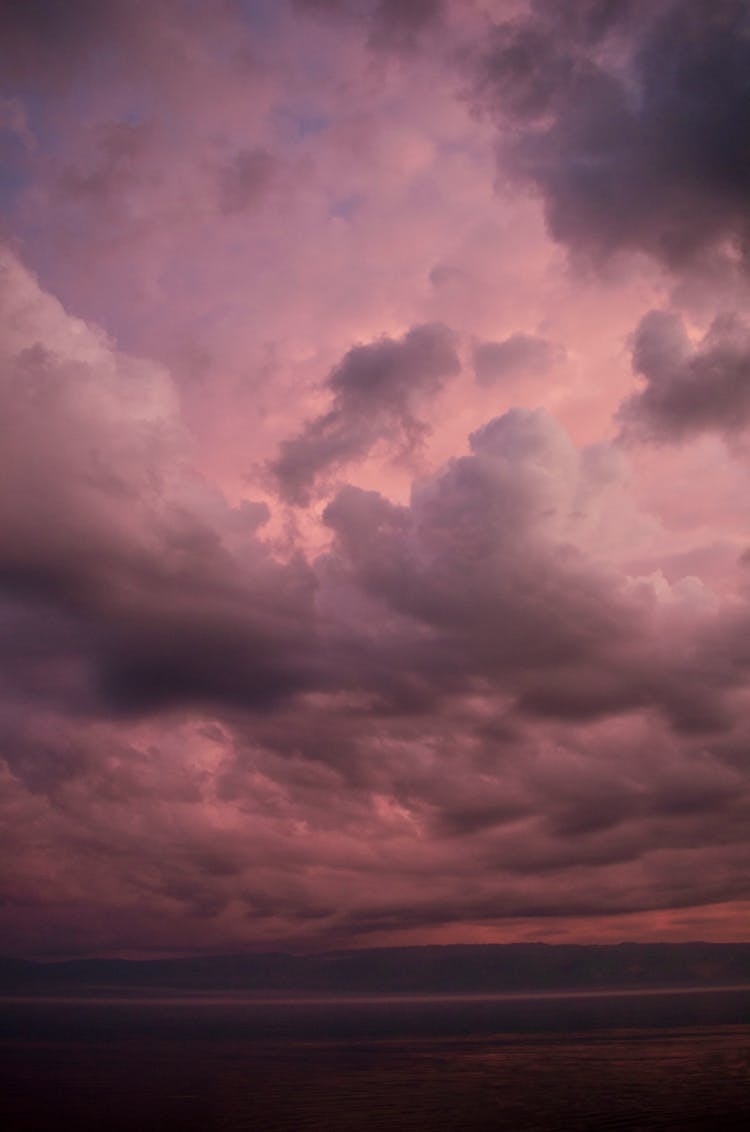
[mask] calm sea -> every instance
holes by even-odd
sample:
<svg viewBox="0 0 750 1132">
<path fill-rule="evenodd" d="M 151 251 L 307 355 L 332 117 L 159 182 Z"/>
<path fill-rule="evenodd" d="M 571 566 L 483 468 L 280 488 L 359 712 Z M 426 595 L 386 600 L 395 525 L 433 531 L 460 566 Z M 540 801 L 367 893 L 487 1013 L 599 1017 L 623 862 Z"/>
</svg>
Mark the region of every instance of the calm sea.
<svg viewBox="0 0 750 1132">
<path fill-rule="evenodd" d="M 0 1126 L 4 1132 L 45 1132 L 52 1129 L 155 1132 L 291 1132 L 298 1129 L 319 1132 L 553 1132 L 684 1130 L 722 1132 L 750 1128 L 750 990 L 509 998 L 357 999 L 326 1001 L 195 998 L 7 1000 L 0 1002 Z"/>
</svg>

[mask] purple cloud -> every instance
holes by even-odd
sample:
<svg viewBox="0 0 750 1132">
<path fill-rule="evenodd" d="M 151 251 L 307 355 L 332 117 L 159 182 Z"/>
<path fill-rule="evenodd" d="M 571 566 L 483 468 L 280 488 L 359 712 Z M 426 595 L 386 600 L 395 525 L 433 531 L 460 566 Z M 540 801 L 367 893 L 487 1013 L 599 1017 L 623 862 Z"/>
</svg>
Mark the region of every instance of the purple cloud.
<svg viewBox="0 0 750 1132">
<path fill-rule="evenodd" d="M 551 234 L 577 252 L 597 258 L 622 250 L 646 252 L 672 267 L 683 267 L 725 242 L 731 242 L 741 257 L 747 242 L 750 169 L 745 142 L 750 54 L 743 0 L 724 0 L 720 3 L 662 0 L 654 4 L 593 4 L 577 0 L 564 6 L 540 0 L 529 17 L 498 25 L 477 69 L 481 102 L 515 125 L 503 147 L 503 161 L 542 193 Z"/>
<path fill-rule="evenodd" d="M 270 465 L 284 499 L 291 503 L 306 504 L 318 477 L 338 470 L 355 459 L 363 459 L 380 439 L 387 439 L 403 451 L 411 451 L 426 431 L 415 413 L 421 401 L 437 394 L 446 378 L 457 375 L 460 368 L 452 333 L 444 326 L 435 324 L 412 327 L 399 341 L 385 337 L 370 344 L 353 347 L 328 377 L 325 385 L 334 398 L 331 409 L 308 422 L 297 436 L 282 442 L 280 456 Z"/>
<path fill-rule="evenodd" d="M 736 316 L 718 317 L 697 347 L 691 344 L 681 317 L 671 311 L 650 311 L 641 321 L 636 331 L 633 352 L 633 369 L 647 380 L 645 388 L 628 399 L 621 408 L 619 416 L 626 434 L 631 433 L 656 441 L 677 441 L 706 432 L 715 431 L 729 436 L 744 431 L 750 423 L 750 329 Z"/>
</svg>

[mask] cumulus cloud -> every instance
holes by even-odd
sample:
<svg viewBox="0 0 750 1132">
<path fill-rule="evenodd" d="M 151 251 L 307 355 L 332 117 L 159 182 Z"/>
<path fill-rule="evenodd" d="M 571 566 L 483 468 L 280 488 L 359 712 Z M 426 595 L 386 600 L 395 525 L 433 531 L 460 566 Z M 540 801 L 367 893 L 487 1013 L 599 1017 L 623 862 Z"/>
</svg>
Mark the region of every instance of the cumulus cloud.
<svg viewBox="0 0 750 1132">
<path fill-rule="evenodd" d="M 744 0 L 659 0 L 654 5 L 590 3 L 576 0 L 563 6 L 541 0 L 528 17 L 498 25 L 478 68 L 480 98 L 514 126 L 502 147 L 505 166 L 538 188 L 544 200 L 551 234 L 578 252 L 598 258 L 620 250 L 645 251 L 674 269 L 688 266 L 708 250 L 730 244 L 738 256 L 747 257 L 750 168 L 745 141 L 750 63 L 750 37 Z"/>
<path fill-rule="evenodd" d="M 425 324 L 414 327 L 398 340 L 386 337 L 369 344 L 353 347 L 327 378 L 326 387 L 333 399 L 331 409 L 308 422 L 297 436 L 282 442 L 280 456 L 270 465 L 284 499 L 292 503 L 307 503 L 317 479 L 368 453 L 379 440 L 387 439 L 405 452 L 414 448 L 426 430 L 415 413 L 421 401 L 437 394 L 446 378 L 456 375 L 460 369 L 453 333 L 442 324 Z"/>
<path fill-rule="evenodd" d="M 696 346 L 691 342 L 681 316 L 671 311 L 650 311 L 641 321 L 636 331 L 633 352 L 633 369 L 646 380 L 645 388 L 630 397 L 621 408 L 619 415 L 624 431 L 656 441 L 674 442 L 712 431 L 729 436 L 744 431 L 750 423 L 750 330 L 743 320 L 734 315 L 717 318 L 703 339 Z"/>
<path fill-rule="evenodd" d="M 339 582 L 360 590 L 376 604 L 370 614 L 384 627 L 380 635 L 383 651 L 401 656 L 401 675 L 391 673 L 372 644 L 372 674 L 386 702 L 436 704 L 444 694 L 468 694 L 473 687 L 494 687 L 524 715 L 573 721 L 597 718 L 648 707 L 658 708 L 681 731 L 702 731 L 725 727 L 722 695 L 731 675 L 698 661 L 666 660 L 654 625 L 674 639 L 690 629 L 690 614 L 683 628 L 653 610 L 647 586 L 642 592 L 595 561 L 596 530 L 586 526 L 597 509 L 610 507 L 606 486 L 596 472 L 602 461 L 581 456 L 560 426 L 544 412 L 512 410 L 471 435 L 471 455 L 453 460 L 433 478 L 416 485 L 409 508 L 395 506 L 373 492 L 345 487 L 328 506 L 324 516 L 338 538 L 327 568 Z M 421 628 L 409 631 L 394 616 Z M 364 606 L 354 604 L 355 616 L 362 618 Z"/>
<path fill-rule="evenodd" d="M 0 219 L 15 251 L 3 253 L 0 286 L 0 950 L 32 954 L 47 946 L 71 952 L 345 946 L 356 940 L 597 937 L 707 931 L 727 939 L 738 929 L 747 879 L 749 642 L 741 430 L 746 427 L 748 332 L 740 317 L 721 317 L 699 342 L 674 314 L 652 310 L 634 335 L 633 364 L 644 385 L 621 409 L 622 435 L 673 441 L 710 431 L 700 444 L 632 446 L 611 439 L 612 414 L 633 386 L 624 343 L 644 311 L 664 305 L 664 274 L 637 256 L 593 286 L 548 238 L 537 195 L 559 240 L 590 257 L 638 250 L 681 272 L 710 251 L 740 258 L 745 162 L 738 142 L 747 42 L 736 3 L 534 1 L 484 36 L 487 3 L 306 1 L 289 4 L 106 3 L 4 5 L 0 41 L 9 168 L 0 193 Z M 456 96 L 456 61 L 470 46 L 482 100 L 501 127 Z M 737 274 L 697 317 L 743 307 Z M 299 390 L 313 407 L 300 425 Z M 460 343 L 474 354 L 459 373 Z"/>
<path fill-rule="evenodd" d="M 17 410 L 16 478 L 3 494 L 11 534 L 2 558 L 4 644 L 20 659 L 5 700 L 3 803 L 15 816 L 4 832 L 6 857 L 16 862 L 5 886 L 10 916 L 4 945 L 31 950 L 41 908 L 52 896 L 42 867 L 46 851 L 23 841 L 21 827 L 35 821 L 55 851 L 55 925 L 64 947 L 168 946 L 188 928 L 193 947 L 238 946 L 247 940 L 331 944 L 374 933 L 430 931 L 452 921 L 479 924 L 512 918 L 602 915 L 740 897 L 748 797 L 733 753 L 742 728 L 735 707 L 719 718 L 726 694 L 741 691 L 748 663 L 741 633 L 639 586 L 596 560 L 598 522 L 611 507 L 618 480 L 601 449 L 579 451 L 559 424 L 543 411 L 512 410 L 472 433 L 469 451 L 417 483 L 407 506 L 350 486 L 340 489 L 324 513 L 334 545 L 312 564 L 274 562 L 253 531 L 266 515 L 259 504 L 243 514 L 204 492 L 187 466 L 167 373 L 118 353 L 104 337 L 66 314 L 11 257 L 5 265 L 15 299 L 5 324 L 5 365 Z M 381 366 L 383 342 L 350 352 L 330 379 L 340 391 L 354 381 L 394 394 L 403 371 Z M 684 878 L 692 848 L 720 820 L 723 842 Z M 407 338 L 383 351 L 400 359 Z"/>
<path fill-rule="evenodd" d="M 278 635 L 284 621 L 293 637 L 303 631 L 312 591 L 308 572 L 299 562 L 283 568 L 272 561 L 254 535 L 266 509 L 248 504 L 232 510 L 188 469 L 186 439 L 177 421 L 175 393 L 167 374 L 158 367 L 120 353 L 98 332 L 68 315 L 9 254 L 4 255 L 0 280 L 3 431 L 1 518 L 5 535 L 0 561 L 0 578 L 7 590 L 57 611 L 77 624 L 77 633 L 65 640 L 61 661 L 77 637 L 83 644 L 91 694 L 122 710 L 143 709 L 192 698 L 237 697 L 244 703 L 266 703 L 301 679 L 278 658 Z"/>
</svg>

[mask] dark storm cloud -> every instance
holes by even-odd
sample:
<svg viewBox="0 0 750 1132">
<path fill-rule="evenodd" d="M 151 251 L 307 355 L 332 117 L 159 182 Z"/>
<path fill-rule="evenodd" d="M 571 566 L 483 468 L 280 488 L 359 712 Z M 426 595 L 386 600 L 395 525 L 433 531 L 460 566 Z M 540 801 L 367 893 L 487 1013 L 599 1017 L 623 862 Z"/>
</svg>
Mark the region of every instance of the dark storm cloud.
<svg viewBox="0 0 750 1132">
<path fill-rule="evenodd" d="M 750 21 L 745 0 L 658 0 L 653 5 L 538 2 L 530 17 L 498 26 L 479 67 L 479 97 L 512 127 L 503 144 L 503 155 L 511 170 L 537 187 L 544 198 L 551 233 L 574 250 L 597 258 L 621 250 L 643 250 L 672 267 L 684 267 L 728 240 L 745 259 L 750 235 L 750 155 L 746 142 L 750 103 Z"/>
<path fill-rule="evenodd" d="M 115 352 L 108 343 L 69 319 L 10 256 L 4 262 L 1 404 L 3 411 L 0 578 L 4 593 L 30 612 L 13 623 L 20 659 L 18 680 L 55 708 L 140 714 L 180 705 L 223 704 L 251 710 L 268 709 L 306 689 L 355 686 L 362 677 L 352 676 L 367 649 L 354 633 L 331 649 L 319 635 L 315 573 L 301 557 L 277 563 L 255 533 L 267 514 L 263 506 L 230 507 L 184 470 L 180 454 L 184 441 L 173 415 L 173 389 L 163 371 Z M 320 473 L 398 431 L 401 443 L 411 443 L 421 430 L 411 410 L 417 400 L 439 389 L 442 379 L 459 368 L 451 334 L 442 326 L 416 326 L 399 341 L 385 339 L 351 350 L 328 379 L 335 407 L 287 447 L 281 468 L 286 489 L 299 491 Z M 394 683 L 404 704 L 435 698 L 421 672 L 389 675 L 393 657 L 387 650 L 373 661 L 387 687 Z M 26 657 L 36 612 L 61 629 L 40 635 L 38 647 L 47 642 L 47 658 Z M 419 642 L 407 643 L 406 655 L 420 650 Z"/>
<path fill-rule="evenodd" d="M 88 561 L 41 531 L 26 539 L 16 527 L 13 545 L 0 552 L 0 586 L 8 597 L 36 608 L 43 630 L 27 660 L 28 627 L 21 625 L 13 648 L 20 650 L 16 677 L 36 698 L 77 710 L 141 713 L 186 703 L 237 703 L 250 710 L 266 707 L 314 681 L 310 661 L 313 583 L 308 571 L 300 562 L 278 568 L 258 548 L 241 564 L 203 529 L 179 514 L 162 516 L 172 529 L 152 529 L 154 556 L 140 548 L 111 542 L 110 533 L 99 528 L 94 517 L 82 512 L 75 519 L 79 531 L 87 541 Z"/>
<path fill-rule="evenodd" d="M 332 554 L 321 564 L 322 578 L 352 596 L 342 600 L 343 616 L 372 619 L 380 631 L 370 636 L 368 650 L 350 670 L 382 698 L 383 710 L 425 711 L 450 697 L 484 685 L 508 695 L 520 716 L 574 724 L 653 707 L 684 735 L 710 734 L 731 728 L 734 718 L 725 693 L 744 682 L 742 663 L 719 663 L 715 646 L 665 621 L 662 632 L 671 645 L 666 649 L 648 606 L 626 590 L 624 579 L 599 567 L 571 543 L 586 495 L 589 508 L 609 504 L 591 499 L 590 471 L 565 434 L 545 413 L 513 410 L 472 434 L 471 455 L 453 460 L 434 477 L 415 486 L 410 507 L 397 507 L 373 492 L 344 487 L 329 505 L 323 517 L 338 536 Z"/>
<path fill-rule="evenodd" d="M 70 710 L 95 709 L 97 701 L 123 711 L 145 711 L 177 703 L 226 700 L 260 708 L 308 683 L 314 584 L 310 568 L 298 557 L 283 565 L 272 560 L 255 531 L 268 515 L 264 505 L 229 506 L 179 464 L 185 440 L 175 419 L 173 389 L 163 370 L 117 353 L 103 338 L 66 315 L 8 255 L 0 273 L 0 408 L 2 412 L 0 463 L 0 587 L 8 600 L 4 646 L 17 654 L 14 679 L 49 702 L 67 701 Z"/>
<path fill-rule="evenodd" d="M 718 317 L 701 342 L 693 347 L 680 316 L 668 311 L 650 311 L 641 321 L 634 336 L 633 369 L 645 378 L 646 387 L 624 402 L 619 414 L 625 435 L 634 434 L 650 440 L 670 442 L 682 440 L 710 430 L 732 436 L 750 426 L 750 328 L 736 316 Z"/>
<path fill-rule="evenodd" d="M 338 535 L 339 565 L 369 595 L 403 617 L 430 627 L 435 637 L 425 642 L 423 661 L 437 688 L 447 680 L 465 688 L 473 677 L 486 677 L 512 688 L 543 673 L 554 686 L 559 665 L 566 664 L 566 673 L 585 671 L 602 663 L 604 653 L 629 637 L 630 614 L 606 577 L 591 569 L 575 551 L 556 542 L 555 524 L 566 524 L 579 472 L 574 451 L 564 433 L 545 414 L 514 410 L 481 428 L 471 439 L 472 455 L 451 461 L 438 475 L 416 487 L 410 508 L 394 507 L 376 494 L 349 487 L 342 490 L 325 511 L 325 519 Z"/>
<path fill-rule="evenodd" d="M 543 373 L 564 356 L 562 350 L 544 338 L 528 334 L 518 333 L 500 341 L 489 341 L 477 343 L 473 353 L 474 366 L 477 380 L 481 385 L 490 385 L 521 376 Z"/>
<path fill-rule="evenodd" d="M 268 709 L 285 697 L 316 683 L 313 673 L 316 665 L 309 653 L 314 642 L 310 632 L 311 588 L 300 576 L 298 588 L 293 581 L 289 586 L 279 577 L 270 592 L 253 592 L 242 586 L 221 596 L 214 594 L 212 580 L 204 579 L 191 594 L 189 586 L 176 602 L 164 594 L 161 602 L 152 604 L 162 586 L 152 578 L 143 608 L 124 619 L 118 609 L 100 625 L 99 691 L 115 710 L 138 713 L 181 704 L 233 703 L 249 710 Z M 290 604 L 285 608 L 279 602 L 285 589 Z"/>
<path fill-rule="evenodd" d="M 684 734 L 709 734 L 732 726 L 728 692 L 742 683 L 745 667 L 740 652 L 665 626 L 673 651 L 659 644 L 649 607 L 627 590 L 622 577 L 597 565 L 575 546 L 579 529 L 609 505 L 599 457 L 578 452 L 563 429 L 542 411 L 512 410 L 472 433 L 469 452 L 415 485 L 408 507 L 348 485 L 339 491 L 324 513 L 336 542 L 318 562 L 277 561 L 255 532 L 268 513 L 262 506 L 232 508 L 184 472 L 165 374 L 112 351 L 107 343 L 81 331 L 9 258 L 6 268 L 8 310 L 0 398 L 3 410 L 0 577 L 5 596 L 5 644 L 16 656 L 12 687 L 55 711 L 143 714 L 183 705 L 275 712 L 305 693 L 363 696 L 312 753 L 307 726 L 283 717 L 273 743 L 346 767 L 364 720 L 424 716 L 477 689 L 496 689 L 517 716 L 574 723 L 655 706 Z M 458 366 L 452 336 L 444 327 L 428 325 L 350 351 L 327 379 L 334 407 L 287 444 L 275 469 L 288 499 L 309 491 L 319 474 L 366 452 L 376 439 L 409 436 L 414 398 L 432 394 Z M 674 371 L 675 347 L 657 319 L 659 333 L 642 329 L 635 354 L 647 375 Z M 697 355 L 711 372 L 738 354 L 738 328 L 721 325 Z"/>
<path fill-rule="evenodd" d="M 25 354 L 21 370 L 26 407 L 15 412 L 17 479 L 7 489 L 26 485 L 20 511 L 4 496 L 6 586 L 13 586 L 8 648 L 24 660 L 0 742 L 11 782 L 5 803 L 16 814 L 5 850 L 27 868 L 7 885 L 17 903 L 11 940 L 33 939 L 33 915 L 24 904 L 39 866 L 24 839 L 24 824 L 45 810 L 74 925 L 76 882 L 95 859 L 106 887 L 91 897 L 104 910 L 123 891 L 147 936 L 153 919 L 169 934 L 188 920 L 192 934 L 227 940 L 224 918 L 233 907 L 284 935 L 339 939 L 380 929 L 431 926 L 462 919 L 493 922 L 506 917 L 613 913 L 739 896 L 747 826 L 747 795 L 731 758 L 711 756 L 714 734 L 684 732 L 677 741 L 665 724 L 620 736 L 618 717 L 657 707 L 674 723 L 674 702 L 736 685 L 747 666 L 746 634 L 718 624 L 710 635 L 672 633 L 660 653 L 651 609 L 628 598 L 615 578 L 570 546 L 583 506 L 597 508 L 597 462 L 581 457 L 562 429 L 543 412 L 512 411 L 472 434 L 469 453 L 417 485 L 408 507 L 347 486 L 325 512 L 337 541 L 313 567 L 272 562 L 253 532 L 265 513 L 188 507 L 165 482 L 164 459 L 155 435 L 124 417 L 123 385 L 134 396 L 137 375 L 118 372 L 127 360 L 102 354 L 93 385 L 82 365 L 65 364 L 49 351 Z M 157 713 L 182 705 L 189 714 L 209 709 L 224 722 L 192 736 L 175 712 L 176 736 Z M 337 389 L 370 373 L 344 360 L 331 384 Z M 105 447 L 92 464 L 89 400 Z M 56 683 L 77 668 L 89 698 Z M 138 718 L 155 729 L 128 741 L 120 731 Z M 686 882 L 684 861 L 697 843 L 704 847 Z M 657 876 L 643 864 L 657 840 L 660 854 Z M 699 658 L 691 671 L 681 660 L 687 641 Z M 62 512 L 73 534 L 68 542 L 52 518 Z M 115 424 L 95 397 L 115 398 Z M 388 884 L 373 885 L 374 868 L 388 870 Z M 60 935 L 75 947 L 75 931 L 61 923 Z M 721 845 L 705 848 L 720 821 Z M 486 706 L 472 715 L 475 696 Z"/>
<path fill-rule="evenodd" d="M 398 340 L 385 337 L 372 343 L 353 347 L 328 377 L 326 387 L 333 397 L 332 408 L 308 422 L 298 435 L 282 443 L 280 456 L 270 465 L 283 497 L 289 502 L 303 504 L 308 502 L 317 477 L 337 470 L 354 459 L 363 458 L 378 441 L 385 439 L 409 452 L 425 433 L 425 427 L 414 413 L 421 399 L 438 393 L 445 378 L 458 374 L 460 367 L 452 333 L 443 324 L 426 324 L 414 327 Z"/>
<path fill-rule="evenodd" d="M 517 313 L 519 327 L 569 327 L 572 349 L 587 351 L 592 310 L 603 313 L 595 349 L 621 320 L 542 261 L 535 211 L 524 204 L 499 277 L 492 239 L 471 262 L 497 217 L 478 157 L 487 135 L 430 93 L 447 74 L 439 2 L 316 0 L 290 5 L 126 1 L 1 7 L 0 63 L 21 94 L 0 108 L 20 137 L 26 127 L 35 183 L 21 195 L 17 238 L 59 293 L 60 303 L 9 254 L 0 259 L 0 868 L 2 950 L 238 949 L 277 940 L 340 944 L 369 931 L 500 923 L 508 917 L 594 915 L 601 933 L 608 914 L 747 896 L 749 618 L 743 593 L 709 589 L 716 557 L 696 530 L 667 531 L 639 510 L 620 444 L 579 448 L 545 411 L 514 410 L 483 425 L 471 375 L 444 400 L 435 395 L 458 367 L 456 338 L 440 323 L 347 348 L 352 326 L 377 326 L 387 295 L 389 324 L 407 328 L 436 296 L 474 342 Z M 741 83 L 733 64 L 715 74 L 738 8 L 664 2 L 530 1 L 531 14 L 487 40 L 482 92 L 503 114 L 512 165 L 540 186 L 562 238 L 588 252 L 640 247 L 679 265 L 740 223 L 710 145 L 702 172 L 689 157 Z M 723 319 L 696 347 L 671 317 L 651 314 L 638 331 L 633 358 L 646 386 L 623 410 L 623 422 L 644 436 L 672 439 L 709 428 L 731 434 L 745 421 L 746 327 Z M 290 406 L 276 372 L 339 341 L 346 343 L 303 424 L 288 424 L 272 480 L 286 501 L 316 501 L 349 465 L 372 485 L 384 458 L 409 452 L 437 421 L 435 452 L 457 454 L 414 484 L 409 500 L 339 484 L 319 529 L 317 507 L 302 516 L 244 500 L 248 450 L 263 461 Z M 543 336 L 516 334 L 475 344 L 476 378 L 503 395 L 517 378 L 525 396 L 563 357 Z M 368 152 L 348 143 L 379 124 L 386 139 L 368 207 L 358 211 L 326 269 L 336 203 Z M 578 435 L 598 427 L 577 387 L 554 391 Z M 471 36 L 488 4 L 445 4 L 445 27 Z M 529 251 L 540 294 L 507 297 L 502 286 Z M 180 387 L 183 328 L 206 360 L 201 382 Z M 660 239 L 668 215 L 697 241 L 684 258 Z M 326 108 L 324 134 L 288 128 L 306 120 L 312 86 Z M 402 52 L 407 63 L 360 68 L 366 50 Z M 102 316 L 130 353 L 85 319 L 100 289 Z M 301 8 L 339 20 L 332 35 L 302 20 Z M 685 192 L 682 209 L 668 188 L 672 160 Z M 729 114 L 715 145 L 733 142 L 736 123 Z M 467 285 L 458 298 L 443 284 L 458 272 Z M 731 515 L 719 532 L 737 557 Z M 426 278 L 432 263 L 433 296 L 407 282 Z M 134 354 L 171 358 L 173 373 Z M 278 186 L 290 208 L 269 207 Z M 266 199 L 262 224 L 246 223 Z"/>
</svg>

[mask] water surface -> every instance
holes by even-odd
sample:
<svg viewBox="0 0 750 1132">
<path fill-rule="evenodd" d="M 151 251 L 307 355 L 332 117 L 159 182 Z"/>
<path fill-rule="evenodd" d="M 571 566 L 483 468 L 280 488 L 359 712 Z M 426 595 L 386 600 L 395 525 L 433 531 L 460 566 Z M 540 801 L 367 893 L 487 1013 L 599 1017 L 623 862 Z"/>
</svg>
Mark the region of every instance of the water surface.
<svg viewBox="0 0 750 1132">
<path fill-rule="evenodd" d="M 52 1128 L 224 1132 L 236 1129 L 425 1132 L 504 1130 L 515 1132 L 610 1129 L 733 1132 L 750 1124 L 750 991 L 508 997 L 311 1000 L 159 997 L 4 1001 L 0 1007 L 0 1088 L 7 1132 L 45 1132 Z"/>
</svg>

